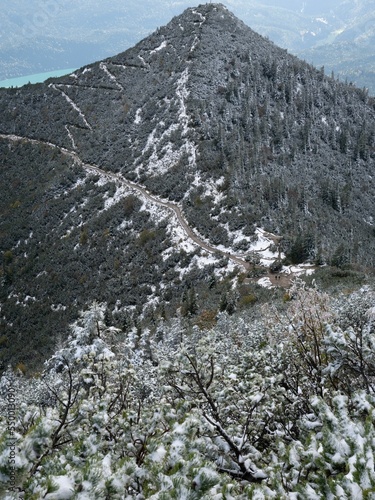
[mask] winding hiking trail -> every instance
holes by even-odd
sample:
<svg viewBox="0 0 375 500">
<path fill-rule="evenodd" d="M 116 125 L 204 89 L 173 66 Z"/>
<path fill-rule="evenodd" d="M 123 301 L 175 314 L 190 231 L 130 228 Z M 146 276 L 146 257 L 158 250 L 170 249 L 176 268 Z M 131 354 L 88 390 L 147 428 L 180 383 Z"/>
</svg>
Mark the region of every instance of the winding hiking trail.
<svg viewBox="0 0 375 500">
<path fill-rule="evenodd" d="M 246 270 L 250 269 L 250 264 L 240 257 L 217 248 L 204 241 L 201 237 L 194 232 L 184 217 L 181 209 L 177 204 L 170 201 L 165 201 L 152 194 L 144 187 L 127 179 L 120 174 L 104 170 L 96 165 L 87 164 L 80 158 L 76 152 L 67 149 L 50 142 L 11 134 L 0 134 L 0 138 L 14 142 L 28 142 L 33 144 L 46 145 L 59 151 L 70 158 L 87 172 L 95 173 L 109 180 L 112 180 L 125 186 L 130 189 L 135 191 L 151 202 L 157 205 L 168 209 L 173 212 L 176 216 L 179 224 L 189 238 L 198 246 L 210 253 L 216 254 L 220 254 L 228 258 L 236 264 L 241 266 Z"/>
</svg>

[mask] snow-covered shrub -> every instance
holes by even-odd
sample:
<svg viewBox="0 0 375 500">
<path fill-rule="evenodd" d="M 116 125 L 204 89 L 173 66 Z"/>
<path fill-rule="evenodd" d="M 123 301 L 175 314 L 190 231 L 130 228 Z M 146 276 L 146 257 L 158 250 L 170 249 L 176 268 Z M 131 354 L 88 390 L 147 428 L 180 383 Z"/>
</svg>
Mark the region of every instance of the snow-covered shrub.
<svg viewBox="0 0 375 500">
<path fill-rule="evenodd" d="M 27 499 L 120 499 L 133 498 L 240 499 L 375 498 L 374 443 L 375 394 L 373 389 L 375 360 L 374 337 L 374 293 L 366 287 L 351 295 L 333 299 L 315 289 L 309 289 L 297 283 L 290 293 L 290 300 L 275 313 L 263 306 L 263 318 L 220 312 L 211 330 L 202 330 L 183 317 L 170 322 L 160 321 L 155 339 L 148 330 L 129 332 L 127 336 L 105 324 L 105 305 L 94 304 L 73 327 L 70 338 L 47 363 L 41 378 L 29 380 L 8 370 L 1 379 L 0 456 L 1 496 L 8 499 L 17 498 L 21 491 Z M 15 387 L 17 408 L 13 428 L 14 462 L 10 463 L 10 442 L 6 395 L 10 386 Z M 17 480 L 12 492 L 11 478 Z"/>
</svg>

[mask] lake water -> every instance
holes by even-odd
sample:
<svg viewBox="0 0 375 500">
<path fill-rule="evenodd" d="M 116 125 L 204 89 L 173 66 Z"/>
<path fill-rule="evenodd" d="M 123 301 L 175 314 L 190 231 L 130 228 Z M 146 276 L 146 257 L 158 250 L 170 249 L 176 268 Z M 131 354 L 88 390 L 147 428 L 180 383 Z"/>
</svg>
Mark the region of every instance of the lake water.
<svg viewBox="0 0 375 500">
<path fill-rule="evenodd" d="M 4 87 L 8 88 L 12 87 L 20 87 L 29 83 L 38 83 L 43 82 L 49 78 L 62 76 L 73 72 L 77 69 L 64 69 L 48 72 L 30 75 L 0 81 L 0 87 Z"/>
</svg>

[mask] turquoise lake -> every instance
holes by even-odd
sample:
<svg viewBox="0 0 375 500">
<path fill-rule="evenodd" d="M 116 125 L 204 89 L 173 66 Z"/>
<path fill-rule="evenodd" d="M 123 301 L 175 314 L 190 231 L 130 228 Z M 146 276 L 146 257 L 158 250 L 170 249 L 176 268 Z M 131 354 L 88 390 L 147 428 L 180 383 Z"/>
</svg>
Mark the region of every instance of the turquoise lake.
<svg viewBox="0 0 375 500">
<path fill-rule="evenodd" d="M 8 88 L 13 86 L 14 87 L 20 87 L 29 83 L 38 83 L 43 82 L 49 78 L 53 77 L 57 77 L 72 73 L 77 69 L 74 68 L 72 69 L 65 69 L 48 72 L 24 76 L 0 81 L 0 87 Z"/>
</svg>

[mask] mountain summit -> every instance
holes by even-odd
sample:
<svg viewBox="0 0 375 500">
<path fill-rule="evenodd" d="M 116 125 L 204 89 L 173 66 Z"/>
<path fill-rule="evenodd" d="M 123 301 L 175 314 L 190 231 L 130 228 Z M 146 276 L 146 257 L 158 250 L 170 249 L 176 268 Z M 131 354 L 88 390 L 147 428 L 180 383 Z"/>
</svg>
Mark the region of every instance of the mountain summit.
<svg viewBox="0 0 375 500">
<path fill-rule="evenodd" d="M 262 248 L 259 230 L 275 233 L 280 248 L 291 264 L 306 261 L 338 265 L 357 264 L 374 267 L 374 171 L 375 103 L 366 92 L 325 76 L 323 69 L 318 70 L 294 57 L 251 30 L 220 4 L 206 4 L 188 10 L 126 52 L 80 69 L 71 75 L 18 89 L 0 89 L 0 141 L 3 178 L 0 209 L 3 216 L 0 227 L 3 253 L 2 328 L 14 340 L 28 330 L 27 357 L 43 357 L 51 344 L 51 333 L 60 334 L 83 307 L 92 301 L 107 302 L 112 323 L 124 327 L 148 317 L 185 307 L 191 311 L 196 308 L 190 289 L 210 283 L 227 308 L 231 295 L 224 279 L 236 263 L 241 265 L 252 248 Z"/>
</svg>

